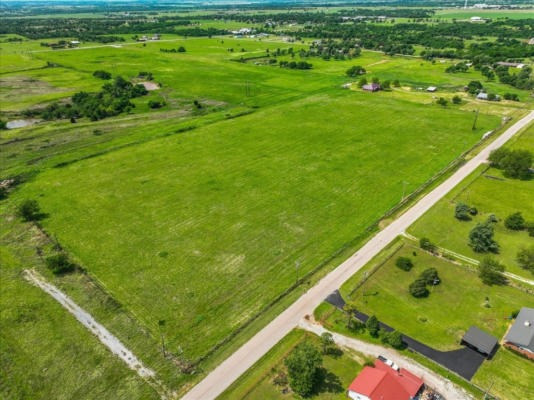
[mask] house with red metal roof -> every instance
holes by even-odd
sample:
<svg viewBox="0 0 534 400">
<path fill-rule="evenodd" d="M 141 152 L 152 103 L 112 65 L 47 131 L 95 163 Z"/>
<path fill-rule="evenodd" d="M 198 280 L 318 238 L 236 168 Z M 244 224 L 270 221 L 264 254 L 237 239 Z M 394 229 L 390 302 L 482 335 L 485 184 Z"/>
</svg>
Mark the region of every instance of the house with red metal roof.
<svg viewBox="0 0 534 400">
<path fill-rule="evenodd" d="M 372 367 L 366 366 L 349 386 L 347 390 L 348 397 L 354 400 L 409 400 L 415 397 L 419 392 L 423 386 L 424 382 L 419 378 L 403 368 L 399 368 L 394 364 L 388 365 L 378 358 Z"/>
</svg>

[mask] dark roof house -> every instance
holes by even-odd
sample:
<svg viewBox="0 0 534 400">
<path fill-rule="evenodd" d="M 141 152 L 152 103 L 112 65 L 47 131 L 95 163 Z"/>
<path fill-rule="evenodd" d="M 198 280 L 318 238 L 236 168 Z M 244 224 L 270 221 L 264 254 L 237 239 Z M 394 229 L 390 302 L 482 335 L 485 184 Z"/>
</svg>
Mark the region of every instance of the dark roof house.
<svg viewBox="0 0 534 400">
<path fill-rule="evenodd" d="M 491 355 L 497 344 L 498 340 L 484 331 L 472 325 L 462 338 L 462 343 L 484 355 L 487 356 Z"/>
<path fill-rule="evenodd" d="M 367 84 L 363 85 L 362 89 L 368 91 L 375 92 L 381 90 L 381 88 L 380 84 L 376 83 L 369 83 L 371 84 Z"/>
<path fill-rule="evenodd" d="M 423 381 L 419 378 L 408 371 L 393 364 L 393 366 L 388 365 L 379 359 L 374 362 L 374 368 L 366 366 L 351 384 L 347 390 L 347 394 L 349 398 L 356 400 L 366 399 L 371 400 L 409 400 L 415 397 L 419 392 L 423 385 Z"/>
<path fill-rule="evenodd" d="M 506 344 L 510 344 L 522 350 L 526 350 L 528 352 L 534 353 L 534 309 L 532 308 L 523 307 L 520 311 L 516 319 L 504 340 L 505 340 Z"/>
</svg>

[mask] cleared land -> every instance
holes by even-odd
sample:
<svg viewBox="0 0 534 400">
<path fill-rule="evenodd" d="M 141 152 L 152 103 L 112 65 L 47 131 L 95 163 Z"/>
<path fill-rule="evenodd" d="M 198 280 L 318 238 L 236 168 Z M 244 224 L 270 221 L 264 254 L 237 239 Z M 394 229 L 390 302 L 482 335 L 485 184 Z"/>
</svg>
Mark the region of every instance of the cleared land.
<svg viewBox="0 0 534 400">
<path fill-rule="evenodd" d="M 503 221 L 510 214 L 520 211 L 527 221 L 534 221 L 534 201 L 532 201 L 534 190 L 534 180 L 521 180 L 506 178 L 501 171 L 494 168 L 481 168 L 429 211 L 409 229 L 409 233 L 419 237 L 427 237 L 432 241 L 440 246 L 479 260 L 487 255 L 474 252 L 468 244 L 468 233 L 478 222 L 482 222 L 491 214 L 495 214 L 499 219 L 495 232 L 495 239 L 500 245 L 499 254 L 493 255 L 506 266 L 508 271 L 531 279 L 533 274 L 520 268 L 515 261 L 516 255 L 521 247 L 526 247 L 533 243 L 533 238 L 525 231 L 512 231 L 505 228 Z M 454 210 L 457 202 L 463 202 L 479 209 L 479 214 L 470 221 L 459 221 L 454 218 Z M 534 126 L 531 126 L 509 145 L 514 148 L 529 149 L 534 149 Z"/>
</svg>

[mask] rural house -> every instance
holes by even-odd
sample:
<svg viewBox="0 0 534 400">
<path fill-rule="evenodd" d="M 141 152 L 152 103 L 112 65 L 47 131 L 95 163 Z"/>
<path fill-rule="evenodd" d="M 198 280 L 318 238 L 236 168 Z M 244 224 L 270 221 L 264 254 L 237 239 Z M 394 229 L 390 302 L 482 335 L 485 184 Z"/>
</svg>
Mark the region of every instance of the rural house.
<svg viewBox="0 0 534 400">
<path fill-rule="evenodd" d="M 506 62 L 497 62 L 497 65 L 502 66 L 510 67 L 515 68 L 522 69 L 525 65 L 524 63 Z"/>
<path fill-rule="evenodd" d="M 381 358 L 375 360 L 374 367 L 366 366 L 349 386 L 347 390 L 348 397 L 354 400 L 409 400 L 415 397 L 420 391 L 423 386 L 423 381 L 405 369 L 401 368 L 390 362 L 388 366 Z"/>
<path fill-rule="evenodd" d="M 362 89 L 367 91 L 374 92 L 381 90 L 381 88 L 380 84 L 376 83 L 369 83 L 371 84 L 367 84 L 363 85 Z"/>
<path fill-rule="evenodd" d="M 437 87 L 433 86 L 429 86 L 426 90 L 428 92 L 435 92 L 437 91 Z"/>
<path fill-rule="evenodd" d="M 534 309 L 532 308 L 523 307 L 520 311 L 504 340 L 505 346 L 520 352 L 530 358 L 534 359 Z"/>
</svg>

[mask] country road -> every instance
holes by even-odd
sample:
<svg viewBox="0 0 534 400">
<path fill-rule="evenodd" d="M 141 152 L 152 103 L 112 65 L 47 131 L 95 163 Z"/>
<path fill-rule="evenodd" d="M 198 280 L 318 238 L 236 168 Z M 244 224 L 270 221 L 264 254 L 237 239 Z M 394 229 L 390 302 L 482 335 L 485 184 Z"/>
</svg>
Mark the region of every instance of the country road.
<svg viewBox="0 0 534 400">
<path fill-rule="evenodd" d="M 304 315 L 312 314 L 314 309 L 322 302 L 325 297 L 338 288 L 414 222 L 487 159 L 491 151 L 500 147 L 522 129 L 534 120 L 534 111 L 531 111 L 528 115 L 516 122 L 478 154 L 461 167 L 449 178 L 422 198 L 402 215 L 373 237 L 353 255 L 322 279 L 318 283 L 278 316 L 223 362 L 183 397 L 184 400 L 205 400 L 214 399 L 219 395 L 289 332 L 297 326 Z"/>
</svg>

